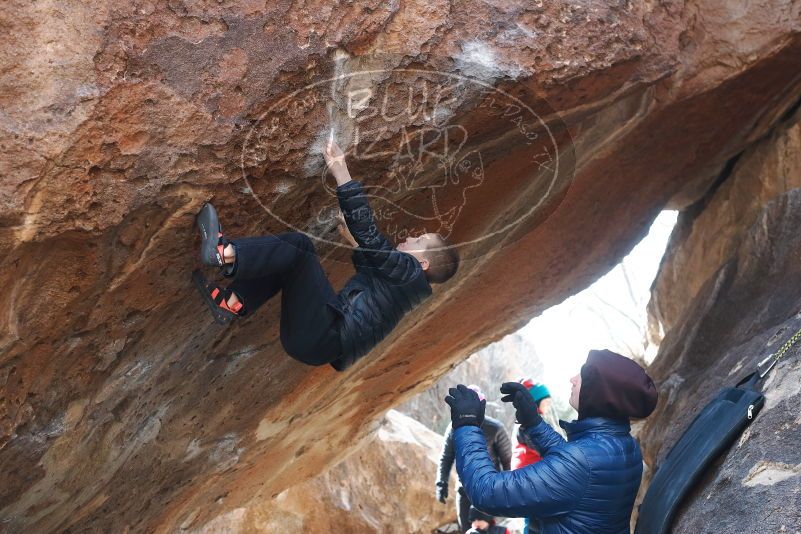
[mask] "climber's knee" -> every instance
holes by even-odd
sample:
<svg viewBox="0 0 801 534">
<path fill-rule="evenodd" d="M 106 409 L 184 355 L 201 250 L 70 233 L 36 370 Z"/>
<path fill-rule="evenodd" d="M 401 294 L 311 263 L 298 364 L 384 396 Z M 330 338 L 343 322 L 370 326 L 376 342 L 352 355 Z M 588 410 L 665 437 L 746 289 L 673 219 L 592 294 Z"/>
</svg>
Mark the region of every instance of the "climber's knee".
<svg viewBox="0 0 801 534">
<path fill-rule="evenodd" d="M 281 238 L 295 247 L 304 252 L 310 252 L 314 251 L 314 247 L 310 238 L 305 234 L 298 232 L 292 232 L 290 233 L 282 234 Z"/>
</svg>

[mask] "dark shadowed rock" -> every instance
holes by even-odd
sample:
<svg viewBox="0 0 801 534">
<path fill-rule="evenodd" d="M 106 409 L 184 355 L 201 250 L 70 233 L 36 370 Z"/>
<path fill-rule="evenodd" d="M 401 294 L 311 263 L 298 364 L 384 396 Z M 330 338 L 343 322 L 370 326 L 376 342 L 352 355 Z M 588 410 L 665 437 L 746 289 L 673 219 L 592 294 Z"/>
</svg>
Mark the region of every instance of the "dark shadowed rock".
<svg viewBox="0 0 801 534">
<path fill-rule="evenodd" d="M 664 265 L 682 265 L 688 271 L 677 269 L 670 275 L 676 282 L 677 295 L 687 295 L 686 279 L 711 273 L 690 302 L 683 305 L 673 327 L 667 333 L 650 372 L 660 387 L 659 409 L 645 422 L 640 434 L 647 463 L 656 468 L 700 408 L 722 387 L 732 386 L 755 368 L 758 362 L 776 350 L 801 327 L 801 188 L 781 192 L 798 179 L 801 146 L 798 142 L 798 117 L 783 125 L 775 134 L 742 156 L 728 181 L 713 194 L 700 215 L 694 215 L 691 238 L 676 240 Z M 767 399 L 763 410 L 726 455 L 713 467 L 689 497 L 677 517 L 674 532 L 795 532 L 801 524 L 801 453 L 798 446 L 801 396 L 801 345 L 794 346 L 766 379 L 762 387 Z M 692 258 L 703 253 L 721 226 L 726 228 L 723 245 L 729 254 L 709 253 L 705 263 Z M 664 276 L 655 293 L 669 301 L 674 286 Z M 688 265 L 704 264 L 701 269 L 688 269 Z M 727 224 L 737 216 L 746 220 Z M 775 194 L 752 194 L 756 190 Z"/>
</svg>

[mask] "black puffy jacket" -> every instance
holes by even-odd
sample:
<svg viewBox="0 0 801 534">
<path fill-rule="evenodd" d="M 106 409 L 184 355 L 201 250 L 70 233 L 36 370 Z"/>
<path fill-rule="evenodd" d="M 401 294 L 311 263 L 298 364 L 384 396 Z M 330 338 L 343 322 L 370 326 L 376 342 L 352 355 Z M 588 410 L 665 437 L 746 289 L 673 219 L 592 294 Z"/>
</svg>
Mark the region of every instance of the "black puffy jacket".
<svg viewBox="0 0 801 534">
<path fill-rule="evenodd" d="M 351 181 L 337 188 L 339 203 L 348 228 L 359 246 L 354 251 L 352 259 L 357 272 L 338 294 L 337 306 L 343 317 L 340 333 L 343 354 L 336 367 L 341 370 L 351 365 L 360 357 L 367 353 L 392 331 L 406 313 L 432 294 L 431 287 L 418 260 L 411 255 L 397 250 L 377 228 L 370 206 L 359 182 Z"/>
<path fill-rule="evenodd" d="M 512 446 L 508 435 L 502 423 L 495 419 L 485 416 L 481 429 L 490 458 L 497 471 L 509 471 L 511 466 Z M 450 423 L 446 430 L 443 447 L 439 463 L 438 482 L 447 484 L 455 458 L 456 452 L 454 446 L 454 440 L 452 428 Z M 457 486 L 462 482 L 458 480 Z"/>
</svg>

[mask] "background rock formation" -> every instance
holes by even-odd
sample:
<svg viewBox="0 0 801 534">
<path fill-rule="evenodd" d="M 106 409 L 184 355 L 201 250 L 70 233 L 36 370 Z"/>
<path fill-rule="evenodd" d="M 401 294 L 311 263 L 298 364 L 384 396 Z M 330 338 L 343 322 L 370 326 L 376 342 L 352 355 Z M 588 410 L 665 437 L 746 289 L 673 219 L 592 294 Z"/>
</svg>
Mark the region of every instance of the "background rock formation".
<svg viewBox="0 0 801 534">
<path fill-rule="evenodd" d="M 767 138 L 742 154 L 723 180 L 697 207 L 682 214 L 654 290 L 654 309 L 670 310 L 671 324 L 650 372 L 659 384 L 660 400 L 657 412 L 646 421 L 640 433 L 647 464 L 655 468 L 701 407 L 722 387 L 731 386 L 755 369 L 757 363 L 776 350 L 801 327 L 801 188 L 801 112 L 795 111 Z M 796 530 L 801 523 L 801 458 L 798 453 L 799 417 L 798 407 L 801 400 L 801 346 L 794 346 L 766 379 L 762 387 L 766 397 L 766 406 L 734 446 L 703 479 L 677 517 L 674 532 L 779 532 Z"/>
<path fill-rule="evenodd" d="M 769 131 L 799 96 L 801 49 L 799 3 L 788 0 L 735 6 L 707 1 L 553 3 L 456 1 L 331 3 L 154 1 L 33 3 L 13 0 L 2 9 L 0 89 L 0 174 L 0 285 L 0 473 L 0 525 L 8 531 L 162 531 L 197 527 L 256 498 L 269 498 L 341 459 L 367 432 L 376 417 L 446 371 L 455 362 L 591 282 L 628 250 L 664 206 L 687 206 L 702 196 L 729 159 Z M 305 86 L 321 82 L 376 52 L 387 54 L 381 69 L 415 66 L 474 76 L 541 110 L 545 98 L 570 129 L 575 158 L 566 131 L 554 129 L 574 170 L 539 210 L 500 238 L 463 249 L 466 261 L 458 276 L 348 374 L 301 366 L 284 355 L 277 338 L 277 305 L 226 330 L 213 327 L 187 282 L 195 260 L 193 215 L 205 200 L 214 199 L 232 236 L 286 230 L 262 210 L 261 200 L 282 197 L 280 215 L 293 226 L 329 235 L 315 216 L 332 201 L 308 187 L 321 162 L 313 150 L 332 123 L 352 135 L 335 90 L 330 107 L 321 102 L 283 126 L 280 142 L 268 143 L 267 157 L 242 158 L 247 136 L 270 106 Z M 452 236 L 461 243 L 485 234 L 543 200 L 527 147 L 514 139 L 515 125 L 490 112 L 477 90 L 463 90 L 448 113 L 470 136 L 469 149 L 485 153 L 486 188 L 462 210 Z M 322 246 L 332 278 L 340 284 L 350 271 L 344 250 Z M 383 181 L 390 162 L 380 158 L 357 165 L 356 176 Z M 393 125 L 381 142 L 398 144 L 402 124 Z M 380 91 L 392 86 L 393 75 L 369 81 Z"/>
<path fill-rule="evenodd" d="M 413 419 L 391 409 L 375 430 L 347 459 L 314 478 L 290 488 L 272 500 L 251 502 L 216 519 L 198 530 L 196 534 L 233 533 L 263 533 L 288 531 L 303 532 L 337 532 L 360 533 L 389 532 L 431 532 L 455 515 L 452 496 L 447 504 L 441 504 L 432 497 L 441 443 L 440 437 Z"/>
<path fill-rule="evenodd" d="M 502 422 L 511 438 L 515 422 L 515 410 L 500 400 L 499 385 L 505 382 L 517 380 L 522 377 L 542 377 L 544 365 L 529 343 L 518 334 L 512 334 L 484 348 L 456 366 L 427 389 L 395 408 L 442 435 L 450 421 L 450 412 L 443 400 L 448 393 L 448 389 L 457 384 L 477 384 L 483 391 L 487 399 L 486 414 Z M 566 399 L 552 398 L 552 410 L 548 418 L 550 423 L 558 429 L 558 418 L 570 420 L 576 416 Z"/>
</svg>

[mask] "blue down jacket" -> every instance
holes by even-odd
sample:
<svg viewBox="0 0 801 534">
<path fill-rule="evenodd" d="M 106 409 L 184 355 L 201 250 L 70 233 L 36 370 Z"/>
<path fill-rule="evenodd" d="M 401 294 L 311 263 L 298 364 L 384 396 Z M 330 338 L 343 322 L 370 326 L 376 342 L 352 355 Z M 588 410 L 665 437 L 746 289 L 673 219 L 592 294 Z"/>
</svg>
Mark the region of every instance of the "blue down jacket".
<svg viewBox="0 0 801 534">
<path fill-rule="evenodd" d="M 544 457 L 540 462 L 509 472 L 497 472 L 487 453 L 484 435 L 477 426 L 459 427 L 455 433 L 456 460 L 457 472 L 473 505 L 490 514 L 507 517 L 528 517 L 538 521 L 542 534 L 621 534 L 630 532 L 629 521 L 642 473 L 642 458 L 638 443 L 631 436 L 629 422 L 598 417 L 591 417 L 569 423 L 559 422 L 568 434 L 568 442 L 544 422 L 526 430 L 531 441 L 537 444 Z"/>
<path fill-rule="evenodd" d="M 420 263 L 411 255 L 397 250 L 378 229 L 360 182 L 351 181 L 337 188 L 340 207 L 347 225 L 358 245 L 351 258 L 357 271 L 339 293 L 335 307 L 343 316 L 340 334 L 343 354 L 337 365 L 341 371 L 367 353 L 394 329 L 404 315 L 432 294 L 432 290 Z"/>
</svg>

